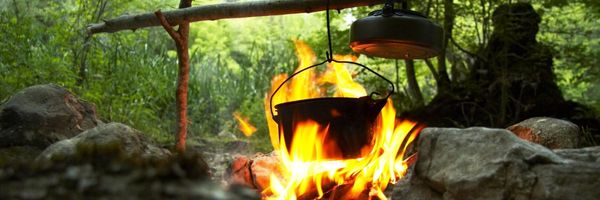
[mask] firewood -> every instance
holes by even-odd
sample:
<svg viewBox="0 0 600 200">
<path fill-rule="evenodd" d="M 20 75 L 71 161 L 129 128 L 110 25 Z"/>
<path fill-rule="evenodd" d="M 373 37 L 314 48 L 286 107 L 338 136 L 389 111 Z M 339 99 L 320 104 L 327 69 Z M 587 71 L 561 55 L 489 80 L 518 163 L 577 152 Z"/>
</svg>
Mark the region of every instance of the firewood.
<svg viewBox="0 0 600 200">
<path fill-rule="evenodd" d="M 236 156 L 230 167 L 228 171 L 228 178 L 227 182 L 231 185 L 241 185 L 256 189 L 256 187 L 253 183 L 252 176 L 250 169 L 251 164 L 252 165 L 253 161 L 247 157 L 245 156 Z"/>
</svg>

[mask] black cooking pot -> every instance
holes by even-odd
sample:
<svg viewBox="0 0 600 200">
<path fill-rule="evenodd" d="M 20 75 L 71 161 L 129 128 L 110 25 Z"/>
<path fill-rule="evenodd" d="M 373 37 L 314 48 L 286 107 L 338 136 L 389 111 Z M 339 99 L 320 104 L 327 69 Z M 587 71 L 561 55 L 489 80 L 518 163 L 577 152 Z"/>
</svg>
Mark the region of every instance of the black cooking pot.
<svg viewBox="0 0 600 200">
<path fill-rule="evenodd" d="M 387 102 L 387 98 L 393 93 L 394 89 L 393 83 L 387 79 L 364 65 L 353 62 L 332 60 L 333 62 L 346 63 L 358 65 L 370 71 L 386 81 L 391 85 L 391 89 L 385 97 L 380 99 L 374 99 L 375 91 L 371 95 L 357 98 L 338 97 L 318 98 L 308 99 L 283 103 L 276 105 L 277 116 L 274 114 L 272 104 L 273 97 L 284 84 L 296 75 L 306 70 L 323 64 L 324 62 L 308 67 L 293 74 L 280 85 L 273 93 L 270 100 L 271 112 L 274 121 L 278 124 L 280 137 L 283 135 L 288 151 L 291 149 L 292 139 L 294 135 L 294 130 L 299 123 L 311 120 L 319 124 L 321 128 L 327 128 L 327 135 L 325 138 L 325 144 L 338 146 L 329 146 L 325 148 L 329 152 L 325 152 L 324 159 L 356 158 L 360 156 L 361 149 L 370 147 L 374 123 L 381 110 Z"/>
</svg>

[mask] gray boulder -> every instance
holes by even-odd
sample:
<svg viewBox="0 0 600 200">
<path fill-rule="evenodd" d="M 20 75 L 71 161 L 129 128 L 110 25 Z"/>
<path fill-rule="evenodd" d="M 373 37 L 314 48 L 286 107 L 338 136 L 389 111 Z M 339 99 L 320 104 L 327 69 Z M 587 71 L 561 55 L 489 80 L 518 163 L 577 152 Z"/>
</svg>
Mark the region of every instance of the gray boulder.
<svg viewBox="0 0 600 200">
<path fill-rule="evenodd" d="M 396 184 L 387 189 L 385 193 L 389 199 L 408 200 L 441 200 L 443 194 L 433 189 L 422 179 L 421 179 L 414 174 L 414 168 L 410 168 L 406 176 L 402 179 Z"/>
<path fill-rule="evenodd" d="M 38 156 L 37 160 L 46 159 L 50 159 L 54 157 L 67 158 L 72 157 L 77 155 L 78 148 L 90 146 L 101 149 L 104 148 L 120 148 L 120 152 L 126 153 L 128 157 L 140 155 L 144 157 L 162 157 L 171 155 L 169 151 L 151 144 L 150 140 L 142 133 L 124 124 L 112 122 L 113 123 L 103 124 L 88 130 L 72 138 L 60 141 L 48 147 Z"/>
<path fill-rule="evenodd" d="M 578 126 L 568 121 L 553 118 L 543 117 L 535 117 L 523 121 L 507 128 L 509 130 L 521 138 L 544 146 L 551 149 L 572 148 L 576 148 L 580 146 L 580 131 Z"/>
<path fill-rule="evenodd" d="M 592 147 L 583 148 L 575 149 L 560 149 L 554 150 L 554 152 L 564 158 L 570 159 L 578 161 L 589 162 L 600 162 L 600 146 L 596 146 Z"/>
<path fill-rule="evenodd" d="M 0 147 L 19 146 L 26 145 L 39 147 L 43 148 L 57 141 L 72 137 L 87 129 L 92 128 L 101 122 L 97 117 L 94 105 L 83 101 L 79 99 L 67 90 L 53 84 L 32 86 L 24 89 L 14 95 L 5 103 L 0 106 Z"/>
<path fill-rule="evenodd" d="M 592 148 L 584 150 L 561 150 L 559 154 L 540 145 L 523 140 L 506 130 L 502 129 L 476 128 L 461 129 L 449 128 L 427 128 L 422 131 L 418 143 L 418 160 L 415 165 L 413 178 L 418 180 L 409 180 L 411 184 L 404 184 L 405 189 L 400 190 L 394 195 L 394 199 L 403 199 L 407 197 L 430 196 L 438 196 L 450 200 L 459 199 L 463 200 L 480 199 L 579 199 L 597 199 L 600 195 L 600 167 L 600 163 L 597 158 L 590 158 L 598 155 L 598 148 Z M 427 194 L 413 194 L 423 190 Z M 427 186 L 433 191 L 426 190 Z M 412 191 L 411 187 L 417 188 Z"/>
</svg>

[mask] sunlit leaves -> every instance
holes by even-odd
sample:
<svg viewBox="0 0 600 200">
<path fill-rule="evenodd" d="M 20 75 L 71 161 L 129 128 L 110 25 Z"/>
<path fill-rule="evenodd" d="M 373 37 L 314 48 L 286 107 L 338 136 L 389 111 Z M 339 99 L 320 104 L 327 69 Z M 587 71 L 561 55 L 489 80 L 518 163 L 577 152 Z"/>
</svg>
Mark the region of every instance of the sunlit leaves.
<svg viewBox="0 0 600 200">
<path fill-rule="evenodd" d="M 595 105 L 599 104 L 600 93 L 597 78 L 600 74 L 600 70 L 597 65 L 600 61 L 600 22 L 597 20 L 598 14 L 593 14 L 592 10 L 584 4 L 573 3 L 562 7 L 542 8 L 544 11 L 543 19 L 540 28 L 539 40 L 553 48 L 555 57 L 554 63 L 554 67 L 558 80 L 558 82 L 567 98 Z"/>
</svg>

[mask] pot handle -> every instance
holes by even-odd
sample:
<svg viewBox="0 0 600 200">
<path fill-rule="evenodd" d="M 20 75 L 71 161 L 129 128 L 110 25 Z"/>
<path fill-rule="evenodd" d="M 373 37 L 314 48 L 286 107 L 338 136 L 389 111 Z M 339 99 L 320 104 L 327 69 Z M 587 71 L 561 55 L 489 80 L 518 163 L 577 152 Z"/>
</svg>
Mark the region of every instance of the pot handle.
<svg viewBox="0 0 600 200">
<path fill-rule="evenodd" d="M 330 58 L 329 59 L 313 65 L 305 68 L 296 72 L 291 75 L 279 85 L 270 97 L 269 103 L 269 107 L 271 115 L 273 120 L 277 121 L 273 111 L 273 98 L 278 91 L 280 90 L 283 85 L 294 77 L 294 76 L 307 70 L 321 65 L 327 62 L 329 62 L 344 63 L 357 65 L 367 70 L 376 75 L 390 84 L 391 88 L 391 89 L 387 95 L 383 98 L 381 99 L 386 99 L 391 96 L 394 92 L 395 91 L 395 87 L 393 83 L 389 80 L 383 76 L 376 72 L 370 68 L 362 64 L 350 61 L 340 61 Z M 372 92 L 368 95 L 372 100 L 374 95 L 382 95 L 377 92 Z"/>
</svg>

